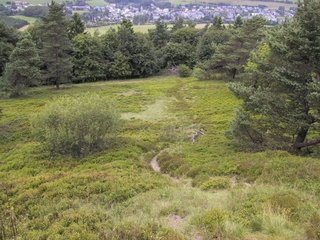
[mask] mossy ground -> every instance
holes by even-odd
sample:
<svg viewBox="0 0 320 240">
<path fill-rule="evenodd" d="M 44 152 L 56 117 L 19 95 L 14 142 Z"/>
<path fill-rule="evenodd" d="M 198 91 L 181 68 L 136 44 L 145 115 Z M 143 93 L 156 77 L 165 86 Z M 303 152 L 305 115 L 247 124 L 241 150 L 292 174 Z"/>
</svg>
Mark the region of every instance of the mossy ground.
<svg viewBox="0 0 320 240">
<path fill-rule="evenodd" d="M 183 79 L 169 76 L 137 80 L 115 81 L 63 86 L 62 90 L 56 90 L 51 87 L 32 88 L 25 97 L 14 99 L 0 99 L 4 114 L 0 121 L 0 232 L 6 232 L 6 239 L 11 239 L 14 234 L 19 239 L 214 239 L 218 237 L 224 239 L 318 239 L 320 231 L 313 226 L 318 225 L 320 188 L 320 163 L 318 158 L 296 156 L 281 151 L 247 152 L 236 149 L 224 135 L 239 101 L 230 93 L 224 81 L 197 81 L 192 78 Z M 79 159 L 65 156 L 51 157 L 34 138 L 30 130 L 30 119 L 34 113 L 42 110 L 47 103 L 62 95 L 80 95 L 92 92 L 108 97 L 122 114 L 124 123 L 117 139 L 110 149 Z M 166 150 L 158 157 L 161 171 L 179 179 L 175 181 L 167 175 L 154 173 L 150 167 L 150 159 L 162 149 Z M 212 179 L 223 179 L 225 188 L 205 188 Z M 201 127 L 206 133 L 192 144 L 191 135 Z"/>
</svg>

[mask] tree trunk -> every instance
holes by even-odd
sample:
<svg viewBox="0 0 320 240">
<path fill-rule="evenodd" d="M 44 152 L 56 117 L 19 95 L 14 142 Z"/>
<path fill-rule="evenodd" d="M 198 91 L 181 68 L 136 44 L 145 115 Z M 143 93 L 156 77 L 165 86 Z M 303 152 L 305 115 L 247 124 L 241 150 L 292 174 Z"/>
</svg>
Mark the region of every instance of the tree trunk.
<svg viewBox="0 0 320 240">
<path fill-rule="evenodd" d="M 56 80 L 56 84 L 54 85 L 56 85 L 56 89 L 60 89 L 60 87 L 59 80 Z"/>
<path fill-rule="evenodd" d="M 235 79 L 237 73 L 237 69 L 233 69 L 232 72 L 232 79 Z"/>
<path fill-rule="evenodd" d="M 309 128 L 310 127 L 301 127 L 298 133 L 294 143 L 293 146 L 293 147 L 295 150 L 299 150 L 304 146 L 302 146 L 306 138 Z"/>
</svg>

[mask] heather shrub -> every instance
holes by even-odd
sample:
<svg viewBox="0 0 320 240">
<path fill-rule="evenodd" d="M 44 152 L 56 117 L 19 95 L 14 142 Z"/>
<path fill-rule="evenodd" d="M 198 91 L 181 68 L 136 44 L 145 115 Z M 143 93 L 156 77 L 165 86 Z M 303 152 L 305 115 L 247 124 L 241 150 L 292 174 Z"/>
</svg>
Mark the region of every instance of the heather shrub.
<svg viewBox="0 0 320 240">
<path fill-rule="evenodd" d="M 226 221 L 228 218 L 228 216 L 226 212 L 219 209 L 211 209 L 200 216 L 194 219 L 193 220 L 194 224 L 204 231 L 211 237 L 215 239 L 221 239 L 221 238 L 225 232 L 225 225 Z"/>
<path fill-rule="evenodd" d="M 207 181 L 202 184 L 201 184 L 200 188 L 203 190 L 213 190 L 226 189 L 230 187 L 230 182 L 228 178 L 224 177 L 214 177 Z"/>
<path fill-rule="evenodd" d="M 46 105 L 45 109 L 34 117 L 32 120 L 33 131 L 40 141 L 43 141 L 45 148 L 53 154 L 71 155 L 75 157 L 83 156 L 93 152 L 101 150 L 108 146 L 112 141 L 118 128 L 120 117 L 112 105 L 104 98 L 97 95 L 87 95 L 75 97 L 62 97 Z"/>
</svg>

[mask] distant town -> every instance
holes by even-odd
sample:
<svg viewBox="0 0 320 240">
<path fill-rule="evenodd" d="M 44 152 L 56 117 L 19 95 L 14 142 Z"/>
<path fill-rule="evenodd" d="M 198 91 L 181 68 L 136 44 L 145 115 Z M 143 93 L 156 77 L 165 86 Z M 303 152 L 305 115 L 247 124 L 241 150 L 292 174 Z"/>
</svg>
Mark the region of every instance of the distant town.
<svg viewBox="0 0 320 240">
<path fill-rule="evenodd" d="M 141 4 L 133 3 L 125 3 L 121 4 L 117 3 L 109 3 L 105 6 L 90 6 L 83 0 L 79 0 L 75 2 L 65 2 L 65 8 L 67 13 L 80 12 L 83 20 L 86 23 L 87 27 L 91 27 L 115 24 L 119 23 L 124 18 L 132 21 L 134 25 L 151 24 L 159 20 L 164 22 L 171 23 L 180 18 L 198 23 L 210 23 L 215 16 L 221 16 L 224 23 L 232 23 L 239 15 L 244 19 L 248 19 L 254 16 L 259 15 L 264 16 L 270 25 L 274 25 L 282 22 L 285 18 L 289 18 L 293 17 L 296 11 L 296 7 L 285 7 L 286 3 L 285 3 L 277 9 L 271 9 L 264 5 L 261 0 L 261 5 L 255 6 L 238 5 L 216 4 L 191 4 L 175 6 L 170 4 L 169 2 L 160 2 L 161 4 L 154 2 L 150 2 Z M 15 6 L 11 10 L 18 12 L 23 10 L 30 6 L 27 2 L 20 1 L 16 1 L 5 7 Z"/>
</svg>

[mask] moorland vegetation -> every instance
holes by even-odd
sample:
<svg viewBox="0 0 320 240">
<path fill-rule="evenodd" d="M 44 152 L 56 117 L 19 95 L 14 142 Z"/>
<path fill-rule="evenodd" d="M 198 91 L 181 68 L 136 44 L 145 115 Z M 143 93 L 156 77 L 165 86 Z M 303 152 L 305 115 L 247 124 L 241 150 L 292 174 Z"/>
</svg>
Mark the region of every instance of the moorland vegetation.
<svg viewBox="0 0 320 240">
<path fill-rule="evenodd" d="M 78 14 L 67 20 L 61 4 L 52 3 L 47 14 L 22 34 L 1 24 L 0 79 L 1 98 L 0 137 L 0 239 L 262 239 L 320 239 L 320 164 L 319 160 L 320 36 L 320 0 L 305 0 L 299 6 L 296 16 L 279 26 L 267 28 L 263 18 L 255 17 L 246 21 L 238 18 L 234 25 L 225 26 L 218 16 L 203 29 L 197 29 L 194 24 L 179 19 L 170 30 L 165 23 L 159 22 L 148 34 L 135 33 L 131 22 L 124 20 L 117 29 L 111 29 L 104 34 L 87 34 Z M 155 170 L 151 160 L 159 166 Z"/>
</svg>

